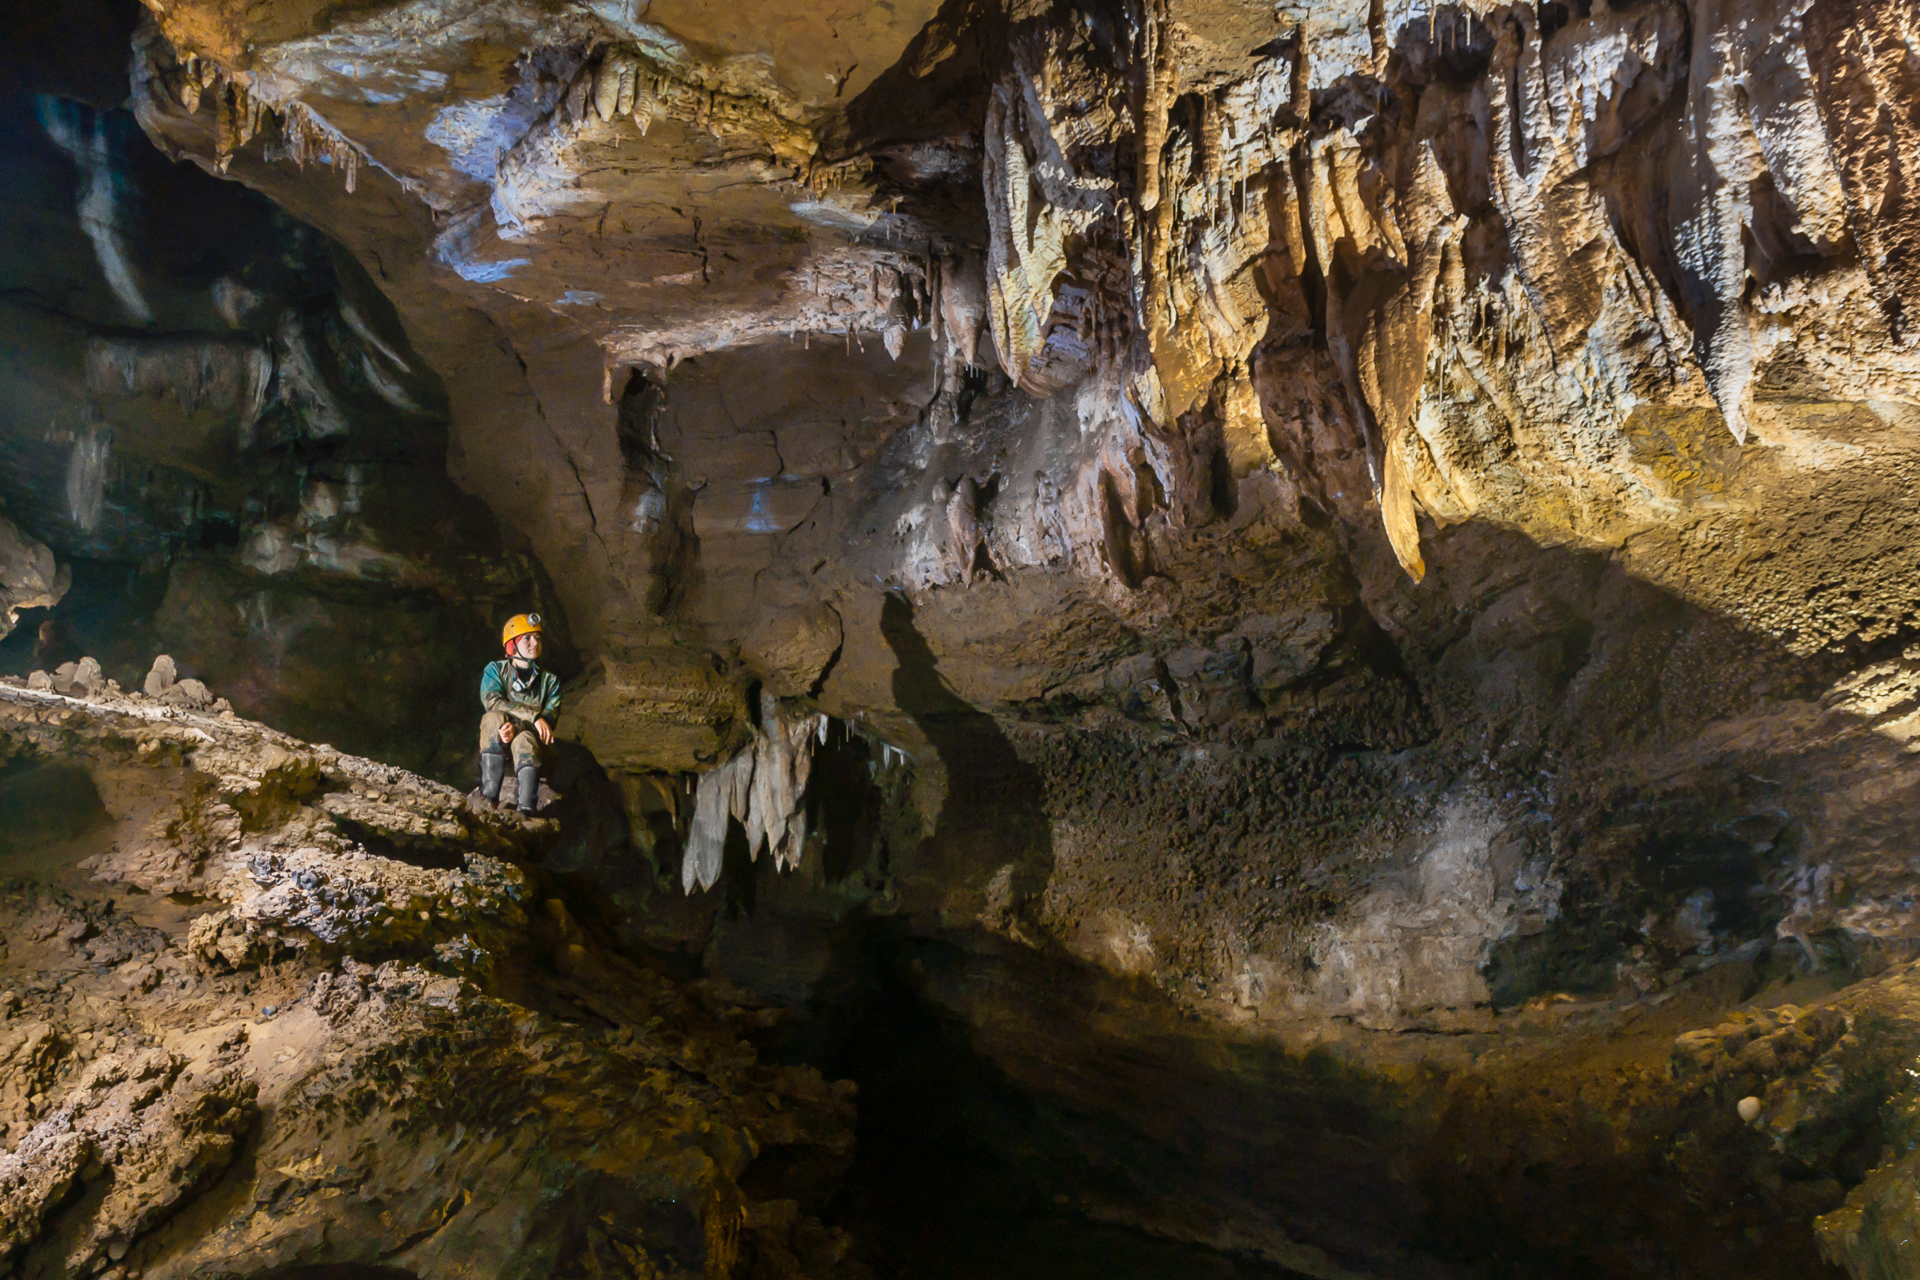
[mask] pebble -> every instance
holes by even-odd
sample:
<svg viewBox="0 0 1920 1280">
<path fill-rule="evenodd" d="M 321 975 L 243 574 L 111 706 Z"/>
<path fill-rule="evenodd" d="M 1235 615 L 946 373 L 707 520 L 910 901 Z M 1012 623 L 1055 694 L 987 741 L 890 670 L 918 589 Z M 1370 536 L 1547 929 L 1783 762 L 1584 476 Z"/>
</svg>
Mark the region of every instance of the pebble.
<svg viewBox="0 0 1920 1280">
<path fill-rule="evenodd" d="M 262 1018 L 271 1018 L 277 1011 L 277 1006 L 273 1005 L 265 1005 L 261 1007 L 261 1014 Z"/>
<path fill-rule="evenodd" d="M 1741 1099 L 1737 1105 L 1737 1112 L 1741 1120 L 1746 1123 L 1751 1124 L 1762 1114 L 1762 1101 L 1756 1096 L 1751 1095 Z"/>
</svg>

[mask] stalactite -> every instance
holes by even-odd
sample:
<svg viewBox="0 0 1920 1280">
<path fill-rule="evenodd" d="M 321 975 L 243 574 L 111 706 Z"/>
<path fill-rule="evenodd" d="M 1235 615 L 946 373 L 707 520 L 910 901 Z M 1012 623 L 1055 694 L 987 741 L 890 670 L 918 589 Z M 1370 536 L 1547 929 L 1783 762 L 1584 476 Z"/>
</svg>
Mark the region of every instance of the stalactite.
<svg viewBox="0 0 1920 1280">
<path fill-rule="evenodd" d="M 750 858 L 757 859 L 764 850 L 780 870 L 790 870 L 801 863 L 808 835 L 804 801 L 815 745 L 825 742 L 826 717 L 812 714 L 788 720 L 774 696 L 765 694 L 762 702 L 760 726 L 753 743 L 699 779 L 683 857 L 682 882 L 685 893 L 711 888 L 719 878 L 729 821 L 739 821 L 746 833 Z"/>
</svg>

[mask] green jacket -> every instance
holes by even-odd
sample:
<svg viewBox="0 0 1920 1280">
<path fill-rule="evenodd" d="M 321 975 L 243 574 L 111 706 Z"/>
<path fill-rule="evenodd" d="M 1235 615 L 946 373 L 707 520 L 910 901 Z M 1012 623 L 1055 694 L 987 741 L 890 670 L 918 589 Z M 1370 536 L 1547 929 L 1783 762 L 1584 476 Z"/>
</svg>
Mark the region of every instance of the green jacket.
<svg viewBox="0 0 1920 1280">
<path fill-rule="evenodd" d="M 511 660 L 503 659 L 489 664 L 484 671 L 480 687 L 480 699 L 484 712 L 500 712 L 529 724 L 536 719 L 545 719 L 551 727 L 555 722 L 561 706 L 561 687 L 558 678 L 534 665 L 528 667 L 524 676 L 516 670 Z"/>
</svg>

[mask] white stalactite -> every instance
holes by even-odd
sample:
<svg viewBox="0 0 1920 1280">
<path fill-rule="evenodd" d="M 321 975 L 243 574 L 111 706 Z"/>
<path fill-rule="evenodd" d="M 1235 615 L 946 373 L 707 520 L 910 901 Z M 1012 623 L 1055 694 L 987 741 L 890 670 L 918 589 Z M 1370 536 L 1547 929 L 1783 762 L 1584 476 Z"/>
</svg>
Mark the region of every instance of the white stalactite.
<svg viewBox="0 0 1920 1280">
<path fill-rule="evenodd" d="M 683 855 L 682 882 L 685 893 L 711 888 L 719 880 L 730 820 L 742 823 L 751 859 L 767 851 L 781 871 L 799 866 L 808 836 L 804 800 L 816 746 L 826 743 L 828 717 L 813 715 L 791 720 L 784 718 L 776 699 L 763 695 L 761 730 L 752 744 L 698 780 L 693 818 Z"/>
</svg>

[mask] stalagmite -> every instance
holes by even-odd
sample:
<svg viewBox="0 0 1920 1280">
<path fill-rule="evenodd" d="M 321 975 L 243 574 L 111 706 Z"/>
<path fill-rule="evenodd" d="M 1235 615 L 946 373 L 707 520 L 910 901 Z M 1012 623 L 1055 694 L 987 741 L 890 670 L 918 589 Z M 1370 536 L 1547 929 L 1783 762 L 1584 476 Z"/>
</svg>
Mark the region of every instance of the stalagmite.
<svg viewBox="0 0 1920 1280">
<path fill-rule="evenodd" d="M 967 366 L 979 367 L 979 344 L 988 309 L 985 277 L 978 258 L 951 252 L 939 259 L 938 270 L 940 315 L 947 339 Z"/>
</svg>

